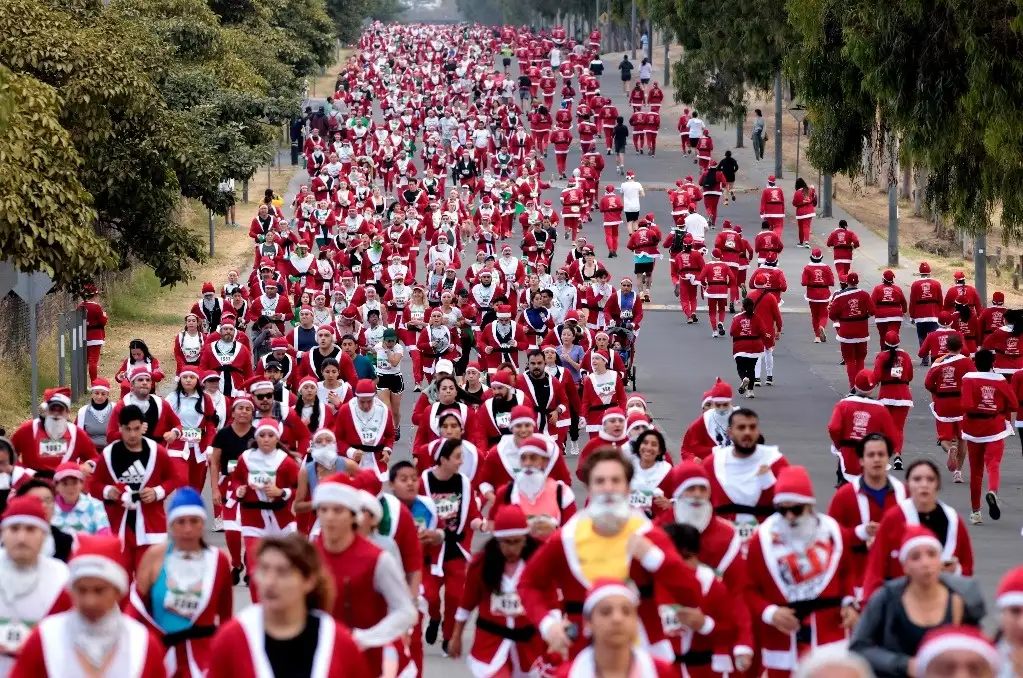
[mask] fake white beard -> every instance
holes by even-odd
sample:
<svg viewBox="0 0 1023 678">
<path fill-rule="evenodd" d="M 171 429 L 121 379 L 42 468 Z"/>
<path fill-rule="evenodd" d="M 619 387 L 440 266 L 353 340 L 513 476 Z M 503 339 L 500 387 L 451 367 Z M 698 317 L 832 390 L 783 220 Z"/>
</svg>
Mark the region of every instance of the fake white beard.
<svg viewBox="0 0 1023 678">
<path fill-rule="evenodd" d="M 521 468 L 517 474 L 516 479 L 516 486 L 518 490 L 524 494 L 532 501 L 540 494 L 544 487 L 547 479 L 545 474 L 542 469 L 528 468 Z"/>
<path fill-rule="evenodd" d="M 64 436 L 68 428 L 68 421 L 64 418 L 58 418 L 50 416 L 46 416 L 43 423 L 44 429 L 49 437 L 52 439 L 58 439 Z"/>
<path fill-rule="evenodd" d="M 819 520 L 815 514 L 811 513 L 806 513 L 795 520 L 796 524 L 792 525 L 786 520 L 781 520 L 779 530 L 786 538 L 792 547 L 798 549 L 803 549 L 810 545 L 816 538 L 819 526 Z"/>
<path fill-rule="evenodd" d="M 0 558 L 0 586 L 8 600 L 21 597 L 27 594 L 39 584 L 39 572 L 38 561 L 34 564 L 26 567 L 20 566 L 13 561 L 5 551 Z"/>
<path fill-rule="evenodd" d="M 71 637 L 74 645 L 88 660 L 95 667 L 100 667 L 120 640 L 123 624 L 123 619 L 119 608 L 115 607 L 103 617 L 95 622 L 91 622 L 77 612 L 72 613 L 71 622 Z"/>
<path fill-rule="evenodd" d="M 586 509 L 595 524 L 602 532 L 618 532 L 624 525 L 631 514 L 631 509 L 626 495 L 614 493 L 591 495 L 591 503 Z"/>
<path fill-rule="evenodd" d="M 684 497 L 679 497 L 674 504 L 673 512 L 676 522 L 690 525 L 695 527 L 702 533 L 707 527 L 713 517 L 713 508 L 709 501 L 704 500 L 696 501 L 688 499 Z"/>
<path fill-rule="evenodd" d="M 147 395 L 143 400 L 138 399 L 136 395 L 132 392 L 133 393 L 129 393 L 129 405 L 135 405 L 144 413 L 148 412 L 150 405 L 149 397 Z"/>
<path fill-rule="evenodd" d="M 731 410 L 722 414 L 715 409 L 711 417 L 715 424 L 723 430 L 728 430 L 728 421 L 731 414 Z"/>
<path fill-rule="evenodd" d="M 310 447 L 312 459 L 321 466 L 328 469 L 333 469 L 338 458 L 337 444 L 328 444 L 326 445 L 314 445 Z"/>
</svg>

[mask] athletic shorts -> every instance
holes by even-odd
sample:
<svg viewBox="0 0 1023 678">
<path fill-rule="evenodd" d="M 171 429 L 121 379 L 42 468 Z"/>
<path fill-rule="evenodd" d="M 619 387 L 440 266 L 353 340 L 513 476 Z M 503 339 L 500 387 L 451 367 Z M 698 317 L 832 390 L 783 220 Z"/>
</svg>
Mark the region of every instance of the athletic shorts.
<svg viewBox="0 0 1023 678">
<path fill-rule="evenodd" d="M 622 81 L 625 82 L 631 81 L 631 74 L 627 76 L 623 74 L 621 78 Z"/>
<path fill-rule="evenodd" d="M 648 262 L 634 262 L 634 275 L 647 274 L 651 274 L 654 268 L 654 264 L 653 260 Z"/>
<path fill-rule="evenodd" d="M 379 389 L 386 389 L 395 394 L 403 394 L 405 387 L 402 374 L 378 374 L 378 381 L 377 385 Z"/>
<path fill-rule="evenodd" d="M 511 63 L 511 58 L 509 57 L 505 57 L 501 60 L 503 61 L 503 66 L 505 67 L 509 67 Z"/>
<path fill-rule="evenodd" d="M 626 149 L 626 143 L 621 143 L 615 142 L 614 147 L 615 154 L 620 153 L 624 153 Z"/>
<path fill-rule="evenodd" d="M 639 211 L 627 211 L 624 213 L 627 222 L 637 221 L 639 216 Z"/>
<path fill-rule="evenodd" d="M 700 137 L 689 137 L 689 144 L 690 148 L 696 148 L 699 142 Z"/>
<path fill-rule="evenodd" d="M 640 80 L 641 84 L 645 85 L 649 84 L 650 80 L 650 78 L 641 78 Z"/>
</svg>

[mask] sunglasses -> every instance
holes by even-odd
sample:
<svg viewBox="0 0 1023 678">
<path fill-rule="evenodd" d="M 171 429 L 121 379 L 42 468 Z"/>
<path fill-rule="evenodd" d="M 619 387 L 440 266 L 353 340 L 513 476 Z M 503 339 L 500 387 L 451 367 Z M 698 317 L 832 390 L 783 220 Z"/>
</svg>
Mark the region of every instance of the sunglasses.
<svg viewBox="0 0 1023 678">
<path fill-rule="evenodd" d="M 266 400 L 274 398 L 272 393 L 265 393 L 263 394 L 254 394 L 253 397 L 256 400 Z"/>
<path fill-rule="evenodd" d="M 805 512 L 808 506 L 801 504 L 796 505 L 786 506 L 780 506 L 776 507 L 777 512 L 784 517 L 791 514 L 794 517 L 801 517 Z"/>
</svg>

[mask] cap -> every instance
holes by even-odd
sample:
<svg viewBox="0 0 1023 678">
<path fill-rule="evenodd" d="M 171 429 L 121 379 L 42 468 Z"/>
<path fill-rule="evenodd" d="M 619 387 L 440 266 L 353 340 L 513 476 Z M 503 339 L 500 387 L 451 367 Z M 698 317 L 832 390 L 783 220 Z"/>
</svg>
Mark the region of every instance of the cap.
<svg viewBox="0 0 1023 678">
<path fill-rule="evenodd" d="M 110 385 L 108 380 L 99 376 L 98 378 L 92 380 L 90 389 L 93 391 L 101 391 L 110 392 Z"/>
<path fill-rule="evenodd" d="M 357 514 L 362 510 L 362 501 L 360 497 L 358 488 L 354 485 L 354 480 L 346 474 L 338 473 L 317 483 L 313 491 L 312 501 L 314 509 L 326 504 L 342 506 Z"/>
<path fill-rule="evenodd" d="M 78 547 L 68 564 L 69 581 L 73 583 L 83 578 L 98 578 L 114 586 L 123 594 L 128 591 L 129 579 L 124 564 L 120 539 L 115 536 L 78 535 Z"/>
<path fill-rule="evenodd" d="M 525 405 L 518 405 L 513 407 L 510 414 L 511 418 L 510 423 L 511 428 L 520 424 L 529 423 L 536 424 L 536 414 L 532 407 Z M 498 376 L 502 373 L 498 373 L 493 376 Z"/>
<path fill-rule="evenodd" d="M 773 501 L 775 505 L 783 503 L 810 504 L 816 504 L 811 478 L 805 467 L 796 465 L 791 465 L 783 469 L 778 473 L 774 488 L 774 494 Z"/>
<path fill-rule="evenodd" d="M 862 369 L 856 374 L 854 382 L 855 389 L 864 393 L 868 393 L 874 389 L 876 385 L 873 374 L 873 371 L 868 369 Z"/>
<path fill-rule="evenodd" d="M 943 326 L 951 324 L 953 320 L 953 316 L 951 312 L 945 311 L 940 311 L 937 316 L 939 324 Z"/>
<path fill-rule="evenodd" d="M 922 525 L 907 525 L 904 530 L 898 554 L 899 563 L 904 565 L 912 550 L 920 546 L 930 546 L 940 552 L 942 549 L 942 545 L 932 530 Z"/>
<path fill-rule="evenodd" d="M 606 423 L 611 420 L 617 420 L 626 421 L 627 418 L 624 412 L 621 408 L 611 408 L 606 410 L 602 417 L 602 423 Z"/>
<path fill-rule="evenodd" d="M 47 404 L 58 404 L 62 405 L 66 408 L 70 409 L 71 403 L 71 391 L 69 387 L 59 387 L 48 389 L 44 392 L 44 399 Z"/>
<path fill-rule="evenodd" d="M 491 388 L 498 386 L 505 388 L 511 388 L 511 383 L 509 375 L 503 371 L 498 371 L 490 379 L 490 384 Z"/>
<path fill-rule="evenodd" d="M 849 272 L 847 275 L 847 281 L 849 285 L 857 285 L 859 282 L 859 275 L 855 272 Z"/>
<path fill-rule="evenodd" d="M 1004 294 L 1000 291 L 995 291 L 992 296 L 992 303 L 995 305 L 1003 305 L 1005 300 Z"/>
<path fill-rule="evenodd" d="M 436 362 L 434 367 L 435 373 L 454 374 L 454 366 L 451 360 L 445 359 L 441 359 Z"/>
<path fill-rule="evenodd" d="M 174 491 L 171 497 L 170 506 L 167 515 L 167 520 L 168 524 L 172 523 L 179 518 L 189 516 L 200 517 L 205 521 L 207 517 L 206 509 L 201 495 L 194 489 L 188 486 L 184 486 Z"/>
<path fill-rule="evenodd" d="M 271 340 L 271 350 L 286 350 L 290 347 L 286 338 L 287 337 L 276 337 Z"/>
<path fill-rule="evenodd" d="M 499 507 L 493 522 L 492 536 L 497 539 L 510 537 L 523 536 L 529 533 L 529 528 L 526 516 L 524 512 L 520 506 L 513 504 L 504 504 Z"/>
<path fill-rule="evenodd" d="M 895 279 L 895 275 L 893 271 L 889 270 L 885 270 L 882 274 L 882 281 L 888 283 L 893 283 Z"/>
<path fill-rule="evenodd" d="M 201 292 L 203 295 L 208 294 L 215 294 L 215 288 L 212 282 L 204 282 L 201 289 Z"/>
<path fill-rule="evenodd" d="M 918 270 L 920 274 L 931 274 L 931 268 L 927 262 L 920 262 Z"/>
<path fill-rule="evenodd" d="M 500 305 L 497 308 L 496 318 L 500 319 L 510 319 L 512 313 L 510 305 Z"/>
<path fill-rule="evenodd" d="M 85 474 L 81 470 L 79 464 L 70 461 L 59 464 L 53 476 L 54 483 L 57 483 L 66 478 L 76 478 L 84 482 L 85 478 Z"/>
<path fill-rule="evenodd" d="M 775 183 L 776 179 L 775 175 L 771 175 L 767 177 L 767 181 L 770 183 Z"/>
<path fill-rule="evenodd" d="M 275 434 L 279 436 L 281 431 L 281 427 L 277 421 L 271 418 L 264 418 L 259 420 L 256 426 L 254 434 L 256 436 L 265 431 L 273 432 Z"/>
<path fill-rule="evenodd" d="M 129 382 L 133 382 L 138 378 L 143 376 L 147 376 L 152 377 L 152 373 L 147 365 L 141 365 L 135 367 L 130 371 L 129 376 Z"/>
<path fill-rule="evenodd" d="M 527 454 L 535 454 L 547 458 L 552 457 L 552 452 L 545 437 L 534 435 L 528 438 L 517 448 L 520 455 Z"/>
<path fill-rule="evenodd" d="M 1023 606 L 1023 566 L 1019 566 L 1007 572 L 1002 578 L 998 588 L 995 601 L 998 608 L 1015 607 Z"/>
<path fill-rule="evenodd" d="M 246 389 L 250 394 L 254 394 L 258 391 L 273 390 L 274 386 L 273 382 L 269 379 L 262 375 L 260 376 L 256 376 L 250 379 L 245 385 Z"/>
<path fill-rule="evenodd" d="M 821 261 L 823 257 L 823 254 L 820 248 L 812 248 L 810 255 L 811 260 L 817 262 Z"/>
</svg>

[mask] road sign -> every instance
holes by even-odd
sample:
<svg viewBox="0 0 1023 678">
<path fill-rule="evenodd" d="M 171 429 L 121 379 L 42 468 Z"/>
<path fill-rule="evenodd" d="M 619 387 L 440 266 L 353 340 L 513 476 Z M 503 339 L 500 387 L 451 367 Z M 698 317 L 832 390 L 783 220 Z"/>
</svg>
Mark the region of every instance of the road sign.
<svg viewBox="0 0 1023 678">
<path fill-rule="evenodd" d="M 14 287 L 17 281 L 18 273 L 14 265 L 6 261 L 0 261 L 0 298 L 5 297 Z"/>
<path fill-rule="evenodd" d="M 33 305 L 41 301 L 46 294 L 53 286 L 53 281 L 50 276 L 43 272 L 25 273 L 18 270 L 17 279 L 13 288 L 15 293 L 27 303 Z"/>
</svg>

